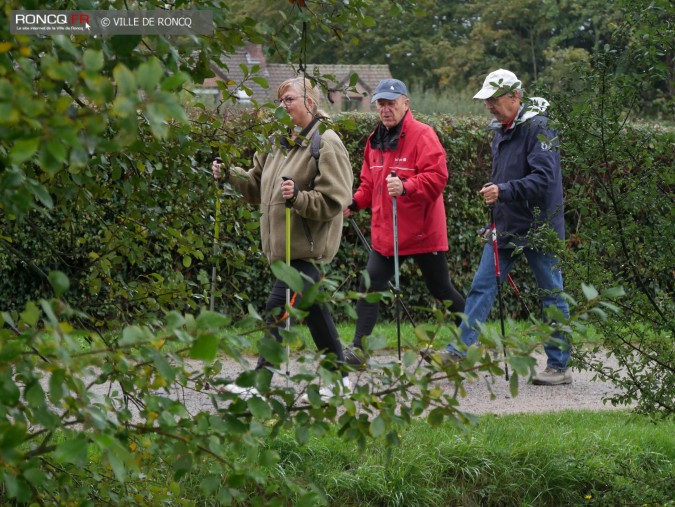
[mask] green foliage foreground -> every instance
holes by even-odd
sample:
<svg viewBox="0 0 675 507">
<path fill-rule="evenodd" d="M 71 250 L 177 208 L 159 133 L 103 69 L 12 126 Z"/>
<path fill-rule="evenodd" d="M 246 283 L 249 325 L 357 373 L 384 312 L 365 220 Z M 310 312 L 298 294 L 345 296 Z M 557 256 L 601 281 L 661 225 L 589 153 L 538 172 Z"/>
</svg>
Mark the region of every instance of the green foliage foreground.
<svg viewBox="0 0 675 507">
<path fill-rule="evenodd" d="M 333 431 L 346 445 L 367 449 L 374 441 L 391 450 L 401 445 L 401 435 L 414 420 L 422 418 L 433 427 L 448 421 L 463 429 L 475 420 L 458 409 L 458 397 L 464 394 L 463 383 L 487 375 L 504 375 L 502 355 L 507 346 L 511 394 L 517 396 L 518 384 L 533 375 L 535 362 L 531 353 L 559 328 L 571 332 L 582 342 L 587 321 L 601 305 L 597 296 L 575 307 L 575 316 L 568 321 L 558 314 L 549 315 L 559 323 L 554 325 L 532 320 L 520 336 L 509 332 L 504 339 L 494 330 L 483 329 L 479 343 L 469 348 L 465 361 L 442 368 L 426 366 L 414 350 L 407 349 L 401 361 L 374 364 L 347 396 L 338 392 L 326 403 L 319 398 L 318 386 L 335 384 L 339 374 L 331 370 L 335 357 L 322 358 L 301 350 L 300 369 L 284 383 L 271 383 L 271 371 L 245 369 L 234 379 L 222 372 L 224 358 L 244 361 L 240 352 L 251 348 L 248 336 L 264 329 L 263 320 L 255 314 L 233 326 L 233 320 L 222 314 L 204 311 L 197 316 L 170 313 L 161 327 L 130 325 L 117 334 L 103 336 L 72 326 L 78 314 L 60 298 L 68 287 L 68 278 L 54 271 L 50 276 L 57 298 L 28 304 L 15 321 L 7 311 L 2 313 L 5 327 L 0 329 L 0 500 L 18 505 L 184 505 L 178 484 L 208 463 L 208 474 L 200 474 L 192 486 L 215 504 L 314 505 L 321 502 L 321 489 L 308 477 L 276 474 L 285 456 L 269 448 L 280 435 L 301 445 Z M 454 332 L 444 324 L 452 318 L 440 309 L 432 315 L 436 323 L 420 325 L 414 330 L 419 346 L 432 345 L 441 338 L 453 340 Z M 262 339 L 257 346 L 269 362 L 280 368 L 286 357 L 286 348 L 272 339 Z M 255 386 L 263 396 L 244 400 L 222 390 L 224 384 L 234 382 L 243 387 Z M 307 304 L 329 298 L 327 291 L 307 290 L 292 315 L 300 319 Z M 301 283 L 298 273 L 280 263 L 273 267 L 291 287 Z M 148 487 L 148 479 L 158 471 L 174 480 L 165 487 Z M 283 332 L 286 341 L 293 346 L 300 344 L 299 327 Z M 387 339 L 374 337 L 365 342 L 373 349 L 385 347 Z M 196 408 L 189 400 L 199 394 L 209 402 Z M 453 389 L 440 389 L 438 381 L 449 381 Z M 309 403 L 300 400 L 306 392 Z"/>
</svg>

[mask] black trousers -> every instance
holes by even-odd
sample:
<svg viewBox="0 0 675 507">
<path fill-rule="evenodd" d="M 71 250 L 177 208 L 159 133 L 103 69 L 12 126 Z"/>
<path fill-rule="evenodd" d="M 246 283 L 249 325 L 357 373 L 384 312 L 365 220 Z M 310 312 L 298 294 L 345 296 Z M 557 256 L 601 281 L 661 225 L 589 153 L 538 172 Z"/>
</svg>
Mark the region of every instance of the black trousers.
<svg viewBox="0 0 675 507">
<path fill-rule="evenodd" d="M 450 279 L 447 260 L 445 252 L 434 252 L 407 256 L 399 256 L 399 264 L 402 265 L 411 256 L 421 269 L 425 282 L 431 294 L 440 301 L 452 301 L 450 309 L 454 312 L 464 312 L 465 299 L 455 287 Z M 387 289 L 387 285 L 395 275 L 395 266 L 394 257 L 385 257 L 373 249 L 370 254 L 366 269 L 371 281 L 369 292 L 380 292 Z M 363 337 L 370 335 L 378 319 L 379 313 L 379 303 L 370 303 L 361 298 L 356 305 L 357 320 L 353 345 L 361 349 Z M 362 278 L 360 285 L 360 292 L 366 292 L 365 282 Z M 455 317 L 455 325 L 461 324 L 461 318 Z"/>
<path fill-rule="evenodd" d="M 304 321 L 308 327 L 314 342 L 318 350 L 334 353 L 337 357 L 338 362 L 342 363 L 344 359 L 342 346 L 333 319 L 326 304 L 314 304 L 307 310 L 308 314 Z M 283 309 L 286 303 L 286 294 L 287 284 L 277 279 L 273 286 L 265 307 L 266 321 L 270 334 L 279 342 L 283 341 L 278 327 L 285 325 L 278 322 L 284 314 Z M 321 274 L 318 268 L 312 263 L 300 260 L 291 260 L 291 266 L 301 273 L 307 275 L 312 281 L 304 279 L 304 285 L 303 292 L 320 280 Z M 261 355 L 258 359 L 257 369 L 270 365 Z M 292 293 L 291 296 L 293 308 L 297 307 L 301 297 Z M 279 307 L 282 311 L 275 316 L 269 314 Z"/>
</svg>

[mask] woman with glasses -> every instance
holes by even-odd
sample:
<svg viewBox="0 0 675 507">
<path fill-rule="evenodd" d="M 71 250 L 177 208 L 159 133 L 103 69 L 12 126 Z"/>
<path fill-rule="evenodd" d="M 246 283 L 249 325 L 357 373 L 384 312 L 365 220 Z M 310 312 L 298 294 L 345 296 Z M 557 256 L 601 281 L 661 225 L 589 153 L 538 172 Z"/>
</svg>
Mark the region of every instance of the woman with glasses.
<svg viewBox="0 0 675 507">
<path fill-rule="evenodd" d="M 343 218 L 342 211 L 351 201 L 353 174 L 347 151 L 337 134 L 329 128 L 321 133 L 318 154 L 312 154 L 312 142 L 321 122 L 327 116 L 319 108 L 319 90 L 309 79 L 298 77 L 286 81 L 280 85 L 277 94 L 279 105 L 285 108 L 292 120 L 294 127 L 278 134 L 269 150 L 256 152 L 253 158 L 253 167 L 247 170 L 235 166 L 226 171 L 217 160 L 211 165 L 215 179 L 223 178 L 242 194 L 247 202 L 261 205 L 260 229 L 262 248 L 269 262 L 286 259 L 286 205 L 290 205 L 290 248 L 291 266 L 311 280 L 306 280 L 303 292 L 322 277 L 321 268 L 332 260 L 340 245 Z M 294 294 L 291 301 L 293 307 L 298 306 L 308 312 L 305 322 L 318 349 L 335 355 L 339 364 L 343 362 L 343 351 L 334 322 L 325 304 L 303 305 L 303 294 Z M 270 336 L 281 343 L 279 328 L 284 325 L 287 284 L 277 279 L 274 283 L 265 308 L 266 320 Z M 244 388 L 230 383 L 226 390 L 246 397 L 259 394 L 255 388 Z M 274 367 L 260 354 L 256 369 Z M 329 397 L 333 395 L 334 388 L 320 388 L 321 397 Z M 350 385 L 345 372 L 341 388 L 346 389 Z"/>
</svg>

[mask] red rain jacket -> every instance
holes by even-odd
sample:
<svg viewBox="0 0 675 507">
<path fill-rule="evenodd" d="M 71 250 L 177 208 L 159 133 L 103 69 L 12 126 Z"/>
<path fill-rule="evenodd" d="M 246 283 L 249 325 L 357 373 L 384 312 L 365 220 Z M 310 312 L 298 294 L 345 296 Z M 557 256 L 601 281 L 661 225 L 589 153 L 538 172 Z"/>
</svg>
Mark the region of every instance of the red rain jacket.
<svg viewBox="0 0 675 507">
<path fill-rule="evenodd" d="M 448 250 L 447 225 L 443 197 L 443 190 L 448 178 L 445 152 L 434 130 L 429 126 L 414 119 L 409 110 L 403 119 L 396 151 L 373 149 L 370 142 L 374 132 L 370 136 L 365 149 L 359 187 L 353 197 L 359 209 L 372 208 L 371 228 L 372 246 L 380 255 L 389 256 L 394 255 L 392 201 L 387 191 L 386 178 L 393 170 L 403 181 L 406 194 L 397 198 L 398 248 L 400 256 Z"/>
</svg>

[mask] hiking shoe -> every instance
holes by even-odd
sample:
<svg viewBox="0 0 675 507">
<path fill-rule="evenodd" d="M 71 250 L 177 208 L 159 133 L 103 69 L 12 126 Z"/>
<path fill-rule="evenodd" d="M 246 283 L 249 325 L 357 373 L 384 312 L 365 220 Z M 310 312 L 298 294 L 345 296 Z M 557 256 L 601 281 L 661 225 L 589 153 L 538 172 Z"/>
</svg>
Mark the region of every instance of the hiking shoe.
<svg viewBox="0 0 675 507">
<path fill-rule="evenodd" d="M 532 385 L 546 385 L 551 386 L 555 385 L 572 384 L 572 376 L 569 368 L 561 369 L 551 367 L 547 367 L 544 371 L 532 378 Z"/>
<path fill-rule="evenodd" d="M 319 389 L 319 395 L 322 402 L 326 402 L 327 401 L 335 396 L 334 388 L 333 384 Z M 341 384 L 342 394 L 350 393 L 351 389 L 351 383 L 348 377 L 343 377 Z M 310 403 L 309 397 L 307 393 L 304 393 L 300 398 L 303 403 Z"/>
<path fill-rule="evenodd" d="M 427 363 L 439 365 L 442 367 L 446 367 L 454 363 L 461 362 L 464 358 L 462 355 L 449 351 L 445 349 L 438 351 L 426 348 L 420 351 L 420 355 Z"/>
<path fill-rule="evenodd" d="M 223 387 L 224 391 L 234 394 L 244 400 L 247 400 L 254 396 L 262 397 L 259 392 L 255 387 L 242 387 L 235 384 L 228 384 Z"/>
<path fill-rule="evenodd" d="M 343 351 L 344 359 L 346 363 L 353 366 L 357 366 L 361 367 L 365 365 L 367 357 L 366 353 L 361 349 L 354 347 L 346 347 Z"/>
</svg>

